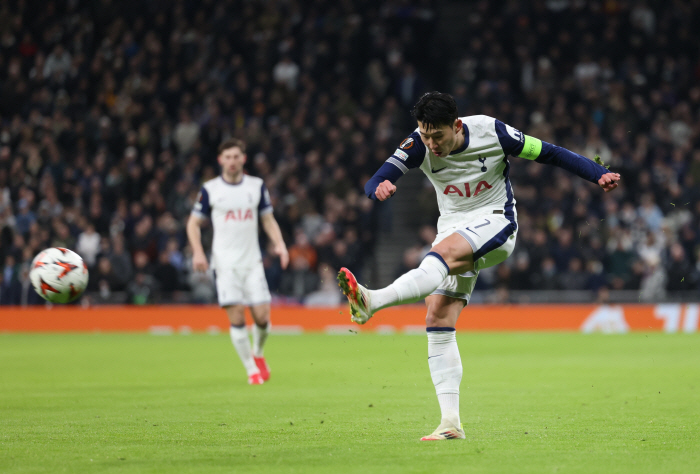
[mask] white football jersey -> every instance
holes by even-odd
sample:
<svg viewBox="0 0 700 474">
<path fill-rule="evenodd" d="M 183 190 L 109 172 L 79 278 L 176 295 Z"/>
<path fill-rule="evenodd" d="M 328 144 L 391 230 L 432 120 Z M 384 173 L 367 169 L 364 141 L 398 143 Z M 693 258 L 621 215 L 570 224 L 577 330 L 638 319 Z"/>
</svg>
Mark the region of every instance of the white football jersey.
<svg viewBox="0 0 700 474">
<path fill-rule="evenodd" d="M 483 115 L 461 117 L 465 134 L 465 142 L 463 147 L 446 156 L 436 156 L 422 143 L 418 128 L 403 141 L 387 162 L 394 164 L 404 173 L 410 168 L 419 167 L 432 183 L 436 191 L 440 214 L 438 229 L 449 227 L 455 221 L 461 221 L 471 214 L 491 213 L 495 210 L 500 210 L 510 219 L 515 220 L 514 210 L 515 200 L 508 175 L 509 167 L 507 156 L 515 146 L 523 144 L 523 134 L 511 127 L 491 117 Z"/>
<path fill-rule="evenodd" d="M 509 155 L 544 164 L 554 165 L 575 174 L 592 183 L 598 184 L 601 177 L 609 172 L 606 168 L 583 156 L 527 135 L 496 119 L 483 115 L 461 117 L 465 139 L 463 145 L 446 156 L 436 157 L 423 143 L 418 128 L 406 138 L 365 185 L 365 193 L 369 198 L 376 199 L 376 187 L 386 179 L 394 183 L 411 168 L 420 168 L 432 183 L 436 191 L 441 216 L 438 222 L 438 233 L 444 232 L 463 221 L 485 214 L 501 214 L 517 228 L 513 191 L 509 178 Z"/>
<path fill-rule="evenodd" d="M 261 178 L 244 175 L 240 183 L 229 183 L 220 176 L 204 183 L 192 212 L 197 216 L 210 218 L 214 232 L 212 246 L 211 264 L 213 269 L 249 268 L 261 263 L 262 259 L 258 237 L 258 216 L 273 212 L 269 194 Z"/>
</svg>

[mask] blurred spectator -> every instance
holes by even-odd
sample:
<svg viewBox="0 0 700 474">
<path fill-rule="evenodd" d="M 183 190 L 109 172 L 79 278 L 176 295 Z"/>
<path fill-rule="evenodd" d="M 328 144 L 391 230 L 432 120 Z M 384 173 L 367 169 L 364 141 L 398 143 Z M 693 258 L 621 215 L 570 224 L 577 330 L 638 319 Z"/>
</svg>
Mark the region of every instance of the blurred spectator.
<svg viewBox="0 0 700 474">
<path fill-rule="evenodd" d="M 318 288 L 319 276 L 312 272 L 306 259 L 302 256 L 298 256 L 290 262 L 290 270 L 282 276 L 280 287 L 280 293 L 291 297 L 299 301 L 306 295 Z"/>
<path fill-rule="evenodd" d="M 299 228 L 295 231 L 294 242 L 289 248 L 289 255 L 290 261 L 299 258 L 306 260 L 308 267 L 312 270 L 316 268 L 317 258 L 317 254 L 315 249 L 310 243 L 309 239 L 302 229 Z"/>
<path fill-rule="evenodd" d="M 328 265 L 326 263 L 319 265 L 318 273 L 318 277 L 320 281 L 320 287 L 316 290 L 306 295 L 303 300 L 303 305 L 311 307 L 338 306 L 342 301 L 342 294 L 337 291 L 336 271 Z"/>
<path fill-rule="evenodd" d="M 66 51 L 63 45 L 59 43 L 54 48 L 52 52 L 47 57 L 43 69 L 43 77 L 49 80 L 52 80 L 58 83 L 63 83 L 72 65 L 72 59 L 70 53 Z"/>
<path fill-rule="evenodd" d="M 89 274 L 88 291 L 94 291 L 104 293 L 110 293 L 116 291 L 121 291 L 125 289 L 125 285 L 123 285 L 122 281 L 113 269 L 110 259 L 106 256 L 101 256 L 98 261 L 95 270 Z"/>
<path fill-rule="evenodd" d="M 36 217 L 35 213 L 31 210 L 29 201 L 25 199 L 19 201 L 17 205 L 18 211 L 17 215 L 15 217 L 15 222 L 14 227 L 17 233 L 21 235 L 27 234 L 31 225 L 36 222 Z"/>
<path fill-rule="evenodd" d="M 158 289 L 162 292 L 170 293 L 180 289 L 180 286 L 177 269 L 170 261 L 170 254 L 166 251 L 164 251 L 159 254 L 157 263 L 153 271 L 154 278 L 158 284 Z"/>
<path fill-rule="evenodd" d="M 47 303 L 34 289 L 29 277 L 30 265 L 24 264 L 20 266 L 19 287 L 18 286 L 19 296 L 18 300 L 15 300 L 16 304 L 23 306 L 34 305 L 42 305 Z M 2 299 L 2 295 L 0 295 L 0 299 Z"/>
<path fill-rule="evenodd" d="M 510 283 L 509 287 L 514 290 L 524 290 L 539 289 L 532 286 L 534 283 L 530 269 L 530 261 L 527 252 L 518 252 L 515 256 L 513 268 L 511 269 Z"/>
<path fill-rule="evenodd" d="M 151 276 L 153 275 L 154 266 L 150 262 L 149 256 L 144 250 L 139 250 L 134 253 L 133 258 L 133 270 L 135 274 L 139 273 Z"/>
<path fill-rule="evenodd" d="M 628 236 L 621 233 L 616 238 L 612 239 L 608 247 L 612 249 L 607 256 L 606 270 L 611 280 L 612 289 L 623 289 L 632 275 L 632 264 L 635 260 L 635 255 L 631 248 L 632 242 Z"/>
<path fill-rule="evenodd" d="M 696 276 L 694 270 L 687 257 L 683 246 L 678 243 L 671 244 L 669 258 L 666 288 L 669 292 L 678 291 L 687 291 L 697 288 Z"/>
<path fill-rule="evenodd" d="M 128 254 L 124 248 L 123 238 L 120 236 L 116 236 L 112 241 L 112 248 L 108 256 L 112 269 L 117 280 L 117 286 L 123 288 L 131 279 L 133 272 L 133 267 L 130 254 Z"/>
<path fill-rule="evenodd" d="M 608 282 L 604 272 L 604 266 L 599 260 L 589 260 L 586 264 L 587 278 L 585 284 L 585 289 L 598 292 L 603 288 L 605 288 L 609 291 L 607 287 Z"/>
<path fill-rule="evenodd" d="M 144 305 L 149 303 L 153 303 L 152 294 L 155 283 L 154 279 L 151 275 L 139 272 L 137 272 L 132 281 L 130 281 L 127 287 L 128 302 L 135 305 Z"/>
<path fill-rule="evenodd" d="M 641 196 L 641 203 L 638 209 L 638 213 L 645 223 L 647 228 L 653 232 L 660 230 L 663 217 L 663 215 L 659 207 L 654 203 L 654 196 L 650 193 L 646 193 Z"/>
<path fill-rule="evenodd" d="M 169 263 L 173 266 L 177 274 L 182 274 L 186 269 L 185 265 L 186 263 L 185 258 L 183 254 L 180 250 L 180 244 L 177 239 L 171 238 L 167 241 L 165 249 L 165 253 L 167 253 Z"/>
<path fill-rule="evenodd" d="M 559 288 L 565 290 L 582 290 L 586 288 L 587 281 L 589 277 L 586 273 L 583 272 L 583 265 L 581 259 L 577 257 L 573 257 L 569 262 L 568 270 L 559 276 Z"/>
<path fill-rule="evenodd" d="M 54 232 L 54 237 L 51 242 L 50 246 L 55 247 L 60 247 L 67 248 L 71 249 L 76 248 L 76 240 L 70 232 L 69 226 L 64 222 L 60 221 L 56 221 L 53 228 Z"/>
<path fill-rule="evenodd" d="M 666 294 L 666 286 L 667 276 L 665 271 L 661 265 L 661 260 L 659 256 L 655 255 L 650 255 L 645 262 L 646 266 L 644 276 L 642 279 L 640 289 L 640 301 L 649 302 L 662 301 Z"/>
<path fill-rule="evenodd" d="M 135 258 L 137 254 L 142 253 L 147 261 L 155 260 L 157 249 L 157 245 L 153 228 L 153 221 L 150 215 L 145 215 L 136 223 L 130 243 L 130 246 Z"/>
<path fill-rule="evenodd" d="M 296 90 L 298 78 L 300 71 L 299 67 L 292 60 L 289 56 L 283 56 L 279 62 L 274 67 L 272 72 L 273 78 L 275 82 L 284 86 L 290 91 Z"/>
<path fill-rule="evenodd" d="M 19 268 L 13 255 L 6 255 L 2 270 L 2 274 L 0 282 L 0 300 L 3 305 L 15 305 L 20 303 L 21 288 L 20 279 Z"/>
<path fill-rule="evenodd" d="M 563 272 L 570 268 L 570 264 L 571 260 L 578 257 L 578 252 L 573 243 L 573 237 L 571 229 L 567 228 L 560 228 L 557 233 L 557 240 L 554 246 L 550 248 L 549 252 L 553 257 L 557 266 L 558 271 Z"/>
<path fill-rule="evenodd" d="M 100 248 L 100 235 L 95 230 L 95 226 L 91 223 L 86 223 L 83 231 L 79 234 L 75 248 L 76 252 L 81 255 L 89 267 L 93 267 L 96 263 L 96 258 Z"/>
<path fill-rule="evenodd" d="M 173 140 L 181 157 L 184 156 L 192 150 L 199 136 L 200 131 L 197 123 L 193 122 L 191 117 L 188 111 L 182 110 L 180 113 L 180 120 L 176 126 L 173 133 Z"/>
<path fill-rule="evenodd" d="M 549 257 L 545 257 L 541 262 L 539 271 L 532 275 L 533 287 L 539 290 L 554 290 L 559 288 L 558 283 L 558 277 L 556 268 L 556 264 L 553 258 Z"/>
</svg>

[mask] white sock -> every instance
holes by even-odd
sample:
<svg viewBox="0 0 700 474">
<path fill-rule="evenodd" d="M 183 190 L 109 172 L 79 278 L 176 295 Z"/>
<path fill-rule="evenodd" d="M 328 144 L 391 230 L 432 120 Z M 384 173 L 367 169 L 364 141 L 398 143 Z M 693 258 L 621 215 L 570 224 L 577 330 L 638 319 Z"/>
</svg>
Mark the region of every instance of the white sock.
<svg viewBox="0 0 700 474">
<path fill-rule="evenodd" d="M 259 373 L 259 370 L 256 365 L 252 355 L 250 340 L 249 340 L 247 328 L 245 326 L 239 327 L 231 325 L 230 328 L 230 332 L 231 340 L 245 368 L 248 375 L 249 376 L 255 373 Z"/>
<path fill-rule="evenodd" d="M 256 324 L 253 325 L 252 336 L 253 334 L 253 353 L 254 357 L 258 358 L 263 357 L 263 348 L 270 330 L 271 325 L 269 321 L 264 327 L 261 327 Z"/>
<path fill-rule="evenodd" d="M 391 285 L 379 290 L 370 290 L 371 310 L 374 312 L 390 306 L 417 302 L 429 295 L 436 290 L 448 275 L 449 269 L 440 255 L 434 252 L 429 252 L 418 267 L 408 272 L 396 279 Z"/>
<path fill-rule="evenodd" d="M 450 425 L 460 428 L 459 403 L 459 387 L 462 377 L 463 371 L 454 328 L 427 328 L 428 344 L 428 361 L 432 379 L 435 386 L 442 417 L 441 425 Z"/>
</svg>

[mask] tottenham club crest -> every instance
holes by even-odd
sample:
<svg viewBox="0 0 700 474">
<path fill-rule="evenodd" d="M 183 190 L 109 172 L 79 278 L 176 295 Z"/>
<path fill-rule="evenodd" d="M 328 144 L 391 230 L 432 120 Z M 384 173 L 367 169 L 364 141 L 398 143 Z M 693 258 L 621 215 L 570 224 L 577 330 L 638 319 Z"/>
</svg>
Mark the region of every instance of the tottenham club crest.
<svg viewBox="0 0 700 474">
<path fill-rule="evenodd" d="M 481 158 L 483 157 L 480 155 L 478 155 L 478 161 L 481 162 L 482 165 L 481 170 L 482 172 L 486 172 L 487 171 L 487 167 L 485 165 L 486 157 Z"/>
</svg>

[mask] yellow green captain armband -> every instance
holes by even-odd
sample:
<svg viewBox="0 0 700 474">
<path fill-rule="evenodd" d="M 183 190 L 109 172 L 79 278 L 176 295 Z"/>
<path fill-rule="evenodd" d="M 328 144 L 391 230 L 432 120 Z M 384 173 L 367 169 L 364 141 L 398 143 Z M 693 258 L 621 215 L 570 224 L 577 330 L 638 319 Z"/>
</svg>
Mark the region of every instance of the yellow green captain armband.
<svg viewBox="0 0 700 474">
<path fill-rule="evenodd" d="M 534 160 L 539 157 L 542 149 L 542 141 L 536 138 L 524 134 L 524 143 L 522 152 L 517 156 L 529 160 Z"/>
</svg>

